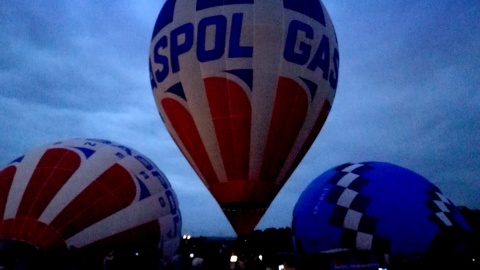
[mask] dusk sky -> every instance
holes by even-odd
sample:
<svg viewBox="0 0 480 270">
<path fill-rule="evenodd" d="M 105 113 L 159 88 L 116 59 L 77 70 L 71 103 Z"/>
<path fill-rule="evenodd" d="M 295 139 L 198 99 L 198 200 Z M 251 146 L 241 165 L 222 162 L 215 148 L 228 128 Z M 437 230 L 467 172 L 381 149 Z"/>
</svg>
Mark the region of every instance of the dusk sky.
<svg viewBox="0 0 480 270">
<path fill-rule="evenodd" d="M 480 2 L 473 0 L 365 0 L 324 0 L 325 5 L 333 21 L 338 39 L 340 55 L 339 84 L 330 114 L 316 141 L 274 201 L 256 228 L 263 229 L 270 227 L 282 228 L 291 226 L 293 208 L 300 194 L 312 180 L 330 168 L 348 162 L 380 161 L 393 163 L 417 172 L 435 184 L 457 206 L 480 209 L 480 25 Z M 137 1 L 49 0 L 38 1 L 2 0 L 0 7 L 0 168 L 35 147 L 70 138 L 95 138 L 111 140 L 135 149 L 151 159 L 165 174 L 176 191 L 183 219 L 183 233 L 208 236 L 235 236 L 234 232 L 220 208 L 181 153 L 167 131 L 157 111 L 151 89 L 148 68 L 148 56 L 153 27 L 164 1 L 152 0 Z"/>
</svg>

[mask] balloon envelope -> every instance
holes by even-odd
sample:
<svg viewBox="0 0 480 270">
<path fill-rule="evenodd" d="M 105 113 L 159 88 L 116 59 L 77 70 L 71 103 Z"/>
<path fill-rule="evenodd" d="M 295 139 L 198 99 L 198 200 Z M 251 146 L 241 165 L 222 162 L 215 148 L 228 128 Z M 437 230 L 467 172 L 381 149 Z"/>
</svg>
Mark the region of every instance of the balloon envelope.
<svg viewBox="0 0 480 270">
<path fill-rule="evenodd" d="M 133 149 L 110 141 L 94 139 L 70 139 L 33 149 L 9 164 L 0 171 L 0 215 L 2 222 L 0 228 L 0 238 L 24 241 L 42 250 L 71 247 L 82 248 L 111 248 L 117 245 L 128 245 L 150 243 L 159 246 L 168 257 L 175 252 L 180 240 L 181 217 L 176 196 L 166 177 L 148 158 Z"/>
<path fill-rule="evenodd" d="M 334 28 L 325 7 L 319 0 L 266 0 L 262 1 L 244 0 L 221 1 L 215 0 L 167 0 L 160 13 L 154 28 L 150 51 L 150 69 L 152 89 L 156 104 L 168 130 L 186 158 L 219 204 L 237 233 L 248 233 L 254 228 L 274 198 L 308 150 L 323 126 L 332 105 L 338 82 L 339 54 Z"/>
<path fill-rule="evenodd" d="M 325 172 L 311 182 L 300 196 L 293 212 L 292 230 L 298 251 L 308 254 L 338 249 L 370 250 L 387 254 L 395 254 L 407 256 L 422 255 L 429 247 L 432 241 L 441 230 L 448 227 L 453 227 L 463 230 L 470 231 L 469 227 L 457 208 L 449 199 L 444 196 L 438 188 L 426 179 L 413 171 L 393 164 L 381 162 L 364 162 L 362 163 L 347 163 L 331 169 Z"/>
</svg>

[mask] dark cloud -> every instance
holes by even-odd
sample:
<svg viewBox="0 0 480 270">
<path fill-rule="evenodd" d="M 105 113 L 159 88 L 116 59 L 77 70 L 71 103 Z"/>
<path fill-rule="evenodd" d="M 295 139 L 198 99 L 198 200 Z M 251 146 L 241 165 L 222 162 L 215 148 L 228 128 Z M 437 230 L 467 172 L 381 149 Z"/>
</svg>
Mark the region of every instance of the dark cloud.
<svg viewBox="0 0 480 270">
<path fill-rule="evenodd" d="M 7 97 L 15 98 L 34 103 L 39 103 L 54 107 L 76 108 L 80 110 L 106 110 L 115 111 L 120 107 L 132 105 L 138 92 L 150 96 L 149 87 L 144 82 L 149 80 L 147 67 L 150 29 L 145 27 L 146 23 L 154 21 L 156 15 L 154 9 L 149 9 L 150 19 L 140 16 L 122 5 L 104 4 L 93 5 L 93 2 L 71 2 L 43 1 L 33 3 L 29 1 L 19 1 L 11 5 L 6 5 L 0 20 L 3 26 L 0 39 L 4 40 L 0 72 L 0 76 L 11 85 L 0 94 Z M 112 96 L 112 90 L 117 93 Z"/>
</svg>

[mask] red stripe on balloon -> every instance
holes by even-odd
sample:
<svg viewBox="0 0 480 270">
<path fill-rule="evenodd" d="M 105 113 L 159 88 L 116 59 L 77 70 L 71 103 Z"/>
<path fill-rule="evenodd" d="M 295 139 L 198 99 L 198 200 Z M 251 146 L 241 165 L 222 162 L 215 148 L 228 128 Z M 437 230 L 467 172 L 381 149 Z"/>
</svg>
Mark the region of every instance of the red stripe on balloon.
<svg viewBox="0 0 480 270">
<path fill-rule="evenodd" d="M 81 159 L 78 154 L 73 151 L 66 149 L 55 148 L 49 149 L 43 154 L 34 170 L 32 175 L 28 182 L 17 211 L 16 217 L 13 221 L 14 224 L 11 228 L 11 234 L 15 237 L 21 239 L 27 239 L 32 242 L 30 235 L 34 232 L 33 237 L 38 237 L 38 232 L 45 228 L 43 225 L 38 231 L 36 228 L 37 224 L 37 220 L 54 197 L 80 165 Z"/>
<path fill-rule="evenodd" d="M 310 147 L 313 143 L 318 135 L 326 120 L 328 116 L 331 109 L 331 103 L 326 99 L 312 129 L 309 134 L 307 138 L 303 144 L 301 149 L 299 153 L 296 157 L 292 165 L 288 171 L 285 179 L 288 179 L 298 165 L 306 154 Z"/>
<path fill-rule="evenodd" d="M 275 181 L 287 158 L 302 127 L 306 117 L 308 108 L 308 97 L 305 90 L 298 83 L 291 79 L 283 77 L 279 77 L 277 89 L 270 127 L 267 139 L 260 175 L 260 180 L 265 181 Z"/>
<path fill-rule="evenodd" d="M 20 217 L 21 218 L 8 219 L 3 221 L 3 226 L 7 228 L 8 233 L 2 233 L 1 237 L 5 239 L 11 239 L 23 241 L 32 245 L 39 249 L 43 250 L 55 248 L 65 248 L 66 244 L 64 239 L 58 230 L 52 227 L 35 219 Z M 23 229 L 21 229 L 14 224 L 24 224 Z M 38 235 L 42 235 L 42 237 L 38 237 Z"/>
<path fill-rule="evenodd" d="M 251 106 L 248 97 L 242 87 L 233 81 L 222 78 L 213 77 L 204 80 L 210 110 L 220 151 L 228 180 L 247 180 L 249 176 L 249 159 L 250 141 L 251 119 Z"/>
<path fill-rule="evenodd" d="M 15 166 L 10 166 L 0 171 L 0 217 L 3 219 L 7 200 L 11 185 L 17 169 Z"/>
<path fill-rule="evenodd" d="M 191 115 L 184 106 L 174 99 L 168 98 L 164 98 L 161 102 L 163 108 L 174 129 L 178 136 L 178 140 L 174 138 L 177 145 L 183 145 L 185 148 L 187 153 L 183 155 L 189 154 L 191 158 L 189 161 L 192 165 L 194 164 L 198 169 L 197 173 L 210 185 L 210 184 L 218 182 L 218 177 L 215 172 L 197 128 Z"/>
<path fill-rule="evenodd" d="M 122 166 L 118 164 L 114 164 L 94 181 L 69 203 L 50 224 L 53 227 L 59 229 L 66 240 L 70 237 L 95 223 L 126 207 L 132 203 L 136 195 L 136 185 L 130 173 Z"/>
<path fill-rule="evenodd" d="M 41 158 L 34 171 L 31 178 L 28 183 L 17 212 L 16 217 L 27 217 L 37 219 L 60 189 L 77 169 L 80 165 L 81 159 L 78 154 L 70 150 L 64 149 L 48 149 Z"/>
<path fill-rule="evenodd" d="M 15 166 L 10 166 L 0 171 L 0 211 L 1 215 L 0 232 L 0 238 L 7 238 L 7 237 L 11 230 L 11 225 L 6 224 L 4 217 L 4 213 L 9 192 L 14 177 L 17 170 Z"/>
</svg>

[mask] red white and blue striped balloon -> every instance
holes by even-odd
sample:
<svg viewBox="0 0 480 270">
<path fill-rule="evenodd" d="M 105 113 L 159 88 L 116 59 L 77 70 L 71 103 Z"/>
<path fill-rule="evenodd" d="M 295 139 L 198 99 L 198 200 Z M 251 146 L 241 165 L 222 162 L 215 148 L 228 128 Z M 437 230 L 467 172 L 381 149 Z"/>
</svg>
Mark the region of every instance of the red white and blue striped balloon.
<svg viewBox="0 0 480 270">
<path fill-rule="evenodd" d="M 35 148 L 0 170 L 0 239 L 24 241 L 37 248 L 43 250 L 72 247 L 80 248 L 99 247 L 103 248 L 127 244 L 141 244 L 146 241 L 150 243 L 155 242 L 158 247 L 162 247 L 167 257 L 176 250 L 180 242 L 181 217 L 176 196 L 166 177 L 148 158 L 131 148 L 110 141 L 94 139 L 71 139 Z"/>
<path fill-rule="evenodd" d="M 156 104 L 168 130 L 183 153 L 222 208 L 237 233 L 248 233 L 254 228 L 274 198 L 306 153 L 320 131 L 330 111 L 338 85 L 339 52 L 333 24 L 323 4 L 318 0 L 196 0 L 167 0 L 159 15 L 153 31 L 150 52 L 150 67 L 151 83 Z"/>
</svg>

